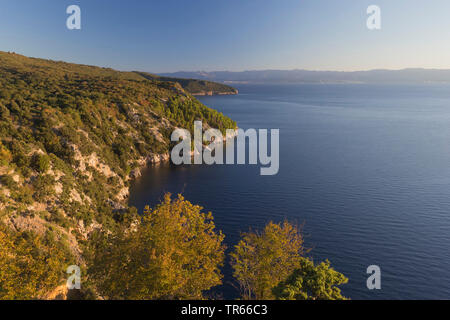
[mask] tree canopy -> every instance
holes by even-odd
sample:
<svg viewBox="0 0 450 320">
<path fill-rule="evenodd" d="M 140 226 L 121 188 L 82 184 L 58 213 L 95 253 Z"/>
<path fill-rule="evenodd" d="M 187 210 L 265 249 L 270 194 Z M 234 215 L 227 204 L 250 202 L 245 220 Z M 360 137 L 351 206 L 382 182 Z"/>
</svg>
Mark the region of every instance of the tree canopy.
<svg viewBox="0 0 450 320">
<path fill-rule="evenodd" d="M 60 284 L 67 267 L 70 265 L 70 259 L 71 255 L 62 244 L 60 240 L 55 239 L 54 235 L 49 232 L 45 236 L 40 236 L 30 232 L 14 233 L 5 226 L 0 224 L 0 300 L 15 300 L 19 299 L 24 300 L 41 298 L 40 297 Z"/>
<path fill-rule="evenodd" d="M 349 281 L 344 275 L 332 269 L 328 260 L 317 265 L 316 266 L 312 260 L 305 258 L 301 258 L 299 268 L 294 271 L 288 278 L 287 280 L 281 282 L 273 289 L 273 293 L 276 299 L 285 300 L 345 300 L 346 298 L 342 296 L 341 291 L 338 287 L 340 285 L 345 284 Z"/>
<path fill-rule="evenodd" d="M 120 231 L 116 234 L 106 235 L 95 250 L 96 254 L 89 269 L 90 276 L 96 284 L 100 294 L 113 299 L 203 299 L 203 293 L 213 287 L 221 284 L 222 275 L 220 269 L 223 264 L 225 247 L 222 243 L 224 238 L 222 233 L 216 231 L 211 213 L 202 213 L 202 207 L 192 204 L 180 195 L 174 200 L 168 193 L 162 203 L 153 209 L 146 208 L 141 222 L 136 223 L 135 228 Z"/>
<path fill-rule="evenodd" d="M 241 294 L 244 299 L 274 299 L 272 288 L 277 285 L 280 281 L 285 280 L 295 269 L 299 267 L 299 262 L 306 250 L 303 246 L 303 239 L 300 233 L 299 228 L 287 222 L 277 224 L 270 221 L 266 226 L 262 232 L 248 232 L 243 234 L 241 239 L 231 254 L 231 263 L 234 270 L 233 274 L 238 283 L 241 290 Z"/>
</svg>

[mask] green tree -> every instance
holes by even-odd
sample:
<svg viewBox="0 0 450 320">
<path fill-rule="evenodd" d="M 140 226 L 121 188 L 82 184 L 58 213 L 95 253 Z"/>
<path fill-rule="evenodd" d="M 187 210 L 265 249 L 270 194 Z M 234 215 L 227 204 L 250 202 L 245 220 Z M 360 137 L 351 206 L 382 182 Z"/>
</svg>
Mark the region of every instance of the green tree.
<svg viewBox="0 0 450 320">
<path fill-rule="evenodd" d="M 0 142 L 0 165 L 3 166 L 9 165 L 10 161 L 11 163 L 12 157 L 11 152 Z"/>
<path fill-rule="evenodd" d="M 50 167 L 50 158 L 48 155 L 44 154 L 35 154 L 33 157 L 32 164 L 33 168 L 39 172 L 41 173 L 45 173 Z"/>
<path fill-rule="evenodd" d="M 276 299 L 285 300 L 346 300 L 346 298 L 342 296 L 341 291 L 337 286 L 347 283 L 348 279 L 342 274 L 330 267 L 330 263 L 328 260 L 317 265 L 309 259 L 305 258 L 300 258 L 300 267 L 292 273 L 287 280 L 282 282 L 272 290 Z"/>
<path fill-rule="evenodd" d="M 286 222 L 279 224 L 271 222 L 266 226 L 262 232 L 250 232 L 242 234 L 242 240 L 235 246 L 235 250 L 231 254 L 231 263 L 234 270 L 233 274 L 239 285 L 241 290 L 242 298 L 247 299 L 274 299 L 272 288 L 276 286 L 279 282 L 285 280 L 294 270 L 298 268 L 300 259 L 305 252 L 303 245 L 303 239 L 298 228 Z"/>
<path fill-rule="evenodd" d="M 13 232 L 4 226 L 0 225 L 0 300 L 31 299 L 38 299 L 42 297 L 57 286 L 62 283 L 67 266 L 72 262 L 71 254 L 57 242 L 49 234 L 42 236 L 29 232 Z"/>
<path fill-rule="evenodd" d="M 128 228 L 120 230 L 113 234 L 101 236 L 96 240 L 95 256 L 89 269 L 90 278 L 95 282 L 100 294 L 111 299 L 202 299 L 204 291 L 221 284 L 222 275 L 219 268 L 223 265 L 225 247 L 222 243 L 224 238 L 223 233 L 215 231 L 215 227 L 211 213 L 203 213 L 202 208 L 187 201 L 180 195 L 174 201 L 168 193 L 163 202 L 154 209 L 146 208 L 141 221 L 137 221 Z"/>
</svg>

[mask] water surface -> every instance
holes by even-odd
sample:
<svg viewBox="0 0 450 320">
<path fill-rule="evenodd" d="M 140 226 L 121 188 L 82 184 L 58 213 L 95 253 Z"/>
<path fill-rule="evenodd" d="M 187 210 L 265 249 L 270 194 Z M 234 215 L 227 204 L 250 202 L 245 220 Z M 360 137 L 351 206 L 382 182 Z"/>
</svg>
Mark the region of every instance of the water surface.
<svg viewBox="0 0 450 320">
<path fill-rule="evenodd" d="M 237 243 L 240 232 L 262 227 L 270 220 L 277 221 L 288 220 L 305 224 L 304 229 L 308 246 L 313 247 L 312 255 L 316 261 L 328 258 L 335 269 L 345 274 L 351 280 L 343 288 L 344 294 L 354 299 L 450 299 L 450 86 L 440 85 L 408 86 L 350 85 L 241 85 L 239 96 L 201 97 L 201 101 L 236 120 L 240 128 L 280 128 L 280 170 L 277 176 L 259 176 L 259 166 L 242 165 L 228 166 L 151 167 L 132 187 L 130 203 L 142 210 L 146 204 L 155 205 L 165 192 L 182 193 L 190 201 L 203 206 L 213 213 L 217 227 L 225 232 L 228 248 Z M 371 291 L 366 288 L 366 267 L 374 264 L 380 266 L 382 271 L 382 290 Z M 235 298 L 238 294 L 229 286 L 224 286 L 225 298 Z M 225 282 L 231 281 L 229 268 L 225 268 Z"/>
</svg>

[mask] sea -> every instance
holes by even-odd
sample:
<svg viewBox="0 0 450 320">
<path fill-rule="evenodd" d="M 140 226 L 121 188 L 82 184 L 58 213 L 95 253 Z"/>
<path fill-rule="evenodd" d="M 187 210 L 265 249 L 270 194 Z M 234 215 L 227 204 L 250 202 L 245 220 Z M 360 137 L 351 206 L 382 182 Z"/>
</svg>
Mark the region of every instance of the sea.
<svg viewBox="0 0 450 320">
<path fill-rule="evenodd" d="M 200 97 L 202 103 L 223 113 L 236 121 L 241 129 L 279 129 L 279 172 L 275 176 L 260 176 L 260 165 L 195 165 L 175 166 L 168 164 L 150 166 L 131 187 L 130 204 L 142 211 L 145 205 L 155 206 L 167 192 L 174 194 L 182 193 L 186 199 L 212 212 L 217 229 L 223 230 L 228 251 L 238 243 L 241 233 L 253 229 L 262 229 L 268 221 L 280 222 L 287 220 L 302 226 L 306 246 L 312 249 L 309 255 L 317 262 L 329 260 L 333 268 L 350 278 L 348 284 L 342 286 L 343 294 L 352 299 L 450 299 L 450 85 L 440 84 L 405 85 L 323 84 L 239 84 L 239 95 Z M 239 293 L 233 284 L 232 271 L 227 260 L 224 267 L 224 285 L 215 289 L 226 299 L 238 299 Z M 379 266 L 381 273 L 381 288 L 369 290 L 367 286 L 367 268 L 373 265 Z"/>
</svg>

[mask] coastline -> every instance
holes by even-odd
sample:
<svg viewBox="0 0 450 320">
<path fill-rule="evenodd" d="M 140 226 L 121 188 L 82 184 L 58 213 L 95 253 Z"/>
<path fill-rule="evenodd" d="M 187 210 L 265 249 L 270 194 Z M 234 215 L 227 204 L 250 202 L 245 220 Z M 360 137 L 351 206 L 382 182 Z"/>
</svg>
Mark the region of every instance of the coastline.
<svg viewBox="0 0 450 320">
<path fill-rule="evenodd" d="M 225 92 L 209 91 L 203 91 L 195 93 L 191 93 L 191 95 L 196 96 L 209 96 L 226 95 L 238 95 L 239 93 L 239 92 L 236 88 L 235 90 L 231 92 L 229 91 Z"/>
<path fill-rule="evenodd" d="M 135 180 L 142 176 L 142 170 L 151 165 L 156 165 L 162 163 L 166 163 L 170 161 L 170 154 L 171 153 L 167 152 L 162 154 L 151 154 L 144 158 L 139 159 L 138 162 L 139 166 L 131 171 L 128 177 L 128 180 Z M 237 137 L 239 128 L 236 128 L 233 134 L 227 134 L 223 139 L 224 142 Z M 194 155 L 195 151 L 191 151 L 191 157 L 195 156 Z M 203 146 L 205 150 L 208 146 Z M 128 196 L 129 192 L 130 187 L 128 187 Z"/>
</svg>

